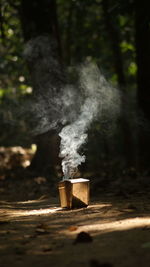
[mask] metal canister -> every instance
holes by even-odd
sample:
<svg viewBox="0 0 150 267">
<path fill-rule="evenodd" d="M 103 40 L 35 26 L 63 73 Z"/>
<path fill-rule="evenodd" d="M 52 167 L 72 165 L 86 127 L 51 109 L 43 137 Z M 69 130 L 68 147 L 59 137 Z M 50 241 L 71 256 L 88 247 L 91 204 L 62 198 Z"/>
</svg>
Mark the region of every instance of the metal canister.
<svg viewBox="0 0 150 267">
<path fill-rule="evenodd" d="M 60 199 L 60 203 L 62 208 L 69 208 L 69 209 L 73 208 L 77 208 L 84 207 L 88 206 L 89 202 L 89 180 L 87 179 L 81 178 L 77 178 L 75 179 L 69 179 L 60 181 L 58 185 Z"/>
</svg>

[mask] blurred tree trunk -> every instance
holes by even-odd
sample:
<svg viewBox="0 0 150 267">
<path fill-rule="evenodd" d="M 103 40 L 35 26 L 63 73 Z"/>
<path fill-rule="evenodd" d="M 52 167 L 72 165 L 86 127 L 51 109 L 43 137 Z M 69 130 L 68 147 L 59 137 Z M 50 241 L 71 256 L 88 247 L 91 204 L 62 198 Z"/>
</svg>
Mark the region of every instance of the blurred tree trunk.
<svg viewBox="0 0 150 267">
<path fill-rule="evenodd" d="M 3 44 L 5 44 L 5 38 L 4 27 L 3 22 L 4 24 L 3 18 L 2 5 L 1 1 L 0 4 L 0 34 Z"/>
<path fill-rule="evenodd" d="M 122 55 L 120 47 L 120 37 L 117 29 L 114 24 L 114 17 L 113 19 L 109 11 L 110 5 L 110 4 L 109 0 L 103 0 L 101 4 L 102 4 L 103 11 L 104 15 L 105 27 L 109 35 L 111 45 L 114 57 L 114 65 L 118 80 L 118 84 L 121 86 L 124 86 L 125 84 L 125 77 L 123 67 L 123 62 Z"/>
<path fill-rule="evenodd" d="M 72 37 L 72 24 L 73 12 L 74 2 L 72 1 L 70 1 L 69 6 L 67 20 L 67 24 L 68 26 L 66 32 L 65 48 L 66 48 L 65 50 L 66 54 L 65 56 L 67 65 L 70 65 L 71 63 L 71 53 Z"/>
<path fill-rule="evenodd" d="M 139 110 L 141 111 L 142 115 L 147 122 L 140 127 L 139 132 L 139 158 L 140 170 L 149 169 L 150 145 L 150 138 L 148 129 L 150 121 L 150 72 L 149 68 L 150 60 L 150 19 L 149 2 L 145 0 L 141 2 L 139 1 L 134 1 L 135 7 L 135 41 L 137 58 L 137 68 L 138 66 L 137 76 L 138 94 L 137 92 Z"/>
<path fill-rule="evenodd" d="M 122 57 L 122 53 L 121 51 L 120 44 L 121 40 L 120 39 L 120 35 L 116 24 L 114 20 L 117 19 L 112 17 L 111 13 L 109 12 L 110 6 L 110 1 L 108 0 L 102 0 L 102 3 L 101 1 L 104 17 L 105 27 L 108 33 L 109 39 L 110 39 L 110 43 L 112 50 L 114 58 L 114 67 L 117 75 L 119 87 L 123 90 L 124 89 L 126 85 L 126 81 L 124 71 L 124 65 Z M 127 167 L 131 167 L 131 166 L 135 165 L 135 160 L 132 137 L 131 131 L 128 120 L 126 112 L 126 108 L 127 106 L 126 101 L 126 97 L 123 92 L 123 94 L 121 94 L 121 125 L 123 140 L 123 151 Z"/>
<path fill-rule="evenodd" d="M 49 65 L 43 64 L 45 62 L 55 55 L 54 59 L 57 63 L 56 64 L 59 69 L 59 73 L 61 74 L 61 47 L 59 35 L 57 18 L 56 1 L 54 0 L 21 0 L 20 12 L 20 16 L 25 43 L 30 40 L 39 40 L 37 38 L 41 36 L 47 36 L 49 41 L 49 46 L 55 42 L 56 44 L 56 50 L 54 54 L 53 53 L 52 48 L 48 49 L 52 51 L 52 55 L 44 53 L 44 44 L 42 49 L 42 38 L 40 39 L 41 44 L 34 44 L 38 52 L 37 58 L 34 57 L 32 61 L 32 52 L 34 54 L 34 50 L 31 52 L 30 59 L 29 61 L 27 58 L 27 62 L 30 74 L 33 87 L 33 93 L 38 95 L 42 94 L 44 95 L 49 88 L 45 89 L 49 82 L 49 78 L 51 83 L 51 87 L 57 87 L 58 92 L 59 90 L 58 85 L 61 78 L 56 70 L 49 70 Z M 37 146 L 37 150 L 33 159 L 30 166 L 31 169 L 41 174 L 49 171 L 49 173 L 54 174 L 54 169 L 56 165 L 60 165 L 60 160 L 58 156 L 59 150 L 59 136 L 55 130 L 36 136 L 33 141 Z"/>
<path fill-rule="evenodd" d="M 38 36 L 45 35 L 45 34 L 56 40 L 57 44 L 59 59 L 61 59 L 61 46 L 59 33 L 57 16 L 57 12 L 56 1 L 54 0 L 41 0 L 43 1 L 37 0 L 21 0 L 20 16 L 23 33 L 25 41 L 28 41 Z"/>
</svg>

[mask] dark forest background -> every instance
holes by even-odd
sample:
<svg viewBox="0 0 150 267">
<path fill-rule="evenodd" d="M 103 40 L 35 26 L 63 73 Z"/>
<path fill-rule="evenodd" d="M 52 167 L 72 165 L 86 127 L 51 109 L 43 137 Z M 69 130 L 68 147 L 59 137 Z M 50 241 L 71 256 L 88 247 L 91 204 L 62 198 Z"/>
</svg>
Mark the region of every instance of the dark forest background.
<svg viewBox="0 0 150 267">
<path fill-rule="evenodd" d="M 139 173 L 149 176 L 149 164 L 150 142 L 149 132 L 150 110 L 150 73 L 149 69 L 150 59 L 150 20 L 149 3 L 145 0 L 141 1 L 131 0 L 122 1 L 118 0 L 56 0 L 7 0 L 0 0 L 0 54 L 0 146 L 6 147 L 19 146 L 30 148 L 34 143 L 38 146 L 29 168 L 39 174 L 46 173 L 53 175 L 60 171 L 59 146 L 58 131 L 48 131 L 41 134 L 33 135 L 28 122 L 28 111 L 26 107 L 26 117 L 22 110 L 36 95 L 47 94 L 44 88 L 47 81 L 42 79 L 43 74 L 38 73 L 38 82 L 43 84 L 43 88 L 37 84 L 35 63 L 38 58 L 27 59 L 24 55 L 25 44 L 32 39 L 38 41 L 39 36 L 48 36 L 50 43 L 55 42 L 55 52 L 53 56 L 59 69 L 59 74 L 50 69 L 51 83 L 59 89 L 59 84 L 65 83 L 65 77 L 61 80 L 63 70 L 67 69 L 70 80 L 75 80 L 73 68 L 86 60 L 95 62 L 98 66 L 108 81 L 120 91 L 121 99 L 120 115 L 115 122 L 115 127 L 110 127 L 109 123 L 102 124 L 100 120 L 95 122 L 91 127 L 87 144 L 83 148 L 87 159 L 81 168 L 83 175 L 107 176 L 111 174 L 114 178 L 120 172 L 123 176 L 126 171 L 135 177 Z M 40 53 L 42 56 L 50 57 L 53 55 Z"/>
</svg>

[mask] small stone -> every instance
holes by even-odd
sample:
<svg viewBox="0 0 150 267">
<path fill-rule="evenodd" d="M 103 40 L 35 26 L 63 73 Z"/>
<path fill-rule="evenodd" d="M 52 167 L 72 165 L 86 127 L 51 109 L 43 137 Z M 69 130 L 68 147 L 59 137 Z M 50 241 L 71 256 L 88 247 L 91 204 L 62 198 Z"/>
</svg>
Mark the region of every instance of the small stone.
<svg viewBox="0 0 150 267">
<path fill-rule="evenodd" d="M 92 238 L 88 233 L 84 232 L 80 232 L 77 236 L 74 242 L 74 244 L 81 243 L 86 243 L 91 242 L 94 240 Z"/>
</svg>

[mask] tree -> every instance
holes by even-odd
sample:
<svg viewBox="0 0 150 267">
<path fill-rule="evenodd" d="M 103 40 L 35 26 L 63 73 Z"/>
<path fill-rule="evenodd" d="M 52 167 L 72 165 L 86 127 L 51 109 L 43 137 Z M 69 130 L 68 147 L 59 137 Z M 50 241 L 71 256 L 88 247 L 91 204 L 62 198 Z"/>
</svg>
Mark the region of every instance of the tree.
<svg viewBox="0 0 150 267">
<path fill-rule="evenodd" d="M 102 0 L 101 3 L 103 11 L 103 15 L 105 24 L 105 28 L 108 34 L 108 42 L 110 42 L 110 46 L 112 50 L 115 72 L 117 75 L 118 84 L 120 89 L 121 95 L 121 125 L 123 144 L 123 148 L 124 158 L 126 162 L 126 167 L 130 167 L 133 165 L 135 165 L 134 158 L 133 142 L 130 128 L 129 123 L 127 116 L 126 103 L 127 99 L 126 92 L 125 88 L 127 84 L 125 74 L 124 68 L 125 62 L 123 59 L 123 55 L 121 49 L 121 43 L 122 39 L 120 27 L 118 27 L 118 17 L 122 12 L 123 14 L 123 10 L 118 10 L 114 12 L 110 11 L 110 7 L 113 1 L 114 6 L 116 1 Z M 123 7 L 121 6 L 124 10 L 124 5 Z"/>
<path fill-rule="evenodd" d="M 52 90 L 55 86 L 59 92 L 60 87 L 64 82 L 61 71 L 61 48 L 59 35 L 57 18 L 56 1 L 54 0 L 22 0 L 20 8 L 20 16 L 24 39 L 30 47 L 26 55 L 27 62 L 30 73 L 33 90 L 34 94 L 38 96 L 42 95 L 46 95 L 48 90 Z M 59 138 L 57 133 L 54 129 L 53 131 L 48 131 L 40 135 L 36 136 L 34 140 L 37 145 L 37 151 L 31 163 L 30 167 L 39 172 L 47 171 L 52 172 L 52 167 L 60 163 L 58 156 Z"/>
<path fill-rule="evenodd" d="M 118 83 L 121 90 L 127 92 L 127 98 L 122 99 L 122 113 L 121 124 L 119 120 L 118 142 L 112 141 L 113 144 L 117 145 L 118 152 L 128 160 L 127 164 L 132 162 L 133 146 L 131 142 L 137 138 L 134 128 L 131 132 L 132 123 L 130 117 L 132 110 L 130 104 L 128 106 L 130 96 L 134 98 L 134 103 L 138 97 L 138 106 L 148 122 L 150 117 L 149 104 L 149 87 L 148 66 L 150 57 L 149 54 L 149 17 L 147 0 L 140 4 L 133 0 L 122 1 L 120 0 L 90 0 L 86 1 L 74 0 L 67 1 L 61 0 L 57 0 L 57 5 L 55 0 L 7 0 L 1 0 L 0 25 L 1 43 L 0 41 L 1 50 L 0 69 L 1 73 L 0 94 L 0 100 L 3 104 L 0 109 L 1 127 L 6 138 L 10 142 L 6 143 L 2 137 L 0 140 L 2 145 L 14 145 L 6 132 L 10 133 L 14 136 L 11 131 L 5 130 L 2 123 L 3 120 L 9 129 L 8 121 L 3 114 L 3 105 L 8 111 L 8 104 L 7 100 L 13 96 L 14 102 L 17 97 L 18 103 L 22 105 L 24 99 L 36 99 L 44 99 L 45 103 L 52 95 L 52 88 L 56 88 L 59 95 L 60 88 L 64 88 L 66 81 L 64 77 L 61 64 L 62 62 L 68 65 L 77 65 L 86 59 L 90 59 L 96 62 L 111 81 L 116 85 Z M 52 131 L 48 130 L 52 127 L 42 128 L 40 123 L 40 131 L 35 131 L 36 135 L 32 141 L 36 143 L 38 148 L 31 164 L 31 167 L 42 173 L 46 168 L 50 173 L 50 166 L 56 165 L 59 160 L 58 156 L 59 150 L 59 139 L 56 129 Z M 142 161 L 148 165 L 149 151 L 149 141 L 148 132 L 144 131 L 140 131 L 140 157 Z M 73 68 L 69 68 L 70 80 L 77 81 L 76 76 Z M 25 43 L 25 53 L 26 65 L 22 55 L 23 44 Z M 97 122 L 92 129 L 101 128 L 101 122 Z M 18 142 L 19 145 L 31 144 L 30 140 L 26 137 L 27 143 Z M 35 118 L 33 130 L 39 122 Z M 91 142 L 92 151 L 97 150 L 97 144 L 93 149 L 93 143 Z M 137 67 L 138 65 L 137 84 L 135 79 Z M 136 97 L 135 92 L 138 83 L 138 93 Z M 29 87 L 31 93 L 27 93 L 26 87 Z M 94 152 L 90 157 L 95 161 Z M 23 122 L 24 117 L 20 115 L 20 121 Z M 101 139 L 100 134 L 97 134 L 97 138 Z M 37 111 L 42 117 L 42 111 Z M 133 10 L 135 13 L 135 18 L 133 15 Z M 14 124 L 10 122 L 12 128 Z M 27 137 L 28 133 L 23 135 Z M 135 54 L 137 55 L 135 62 Z M 52 115 L 50 115 L 50 123 Z"/>
<path fill-rule="evenodd" d="M 112 16 L 109 11 L 110 5 L 109 0 L 103 0 L 102 3 L 103 10 L 106 29 L 109 35 L 112 49 L 114 56 L 114 64 L 116 72 L 118 78 L 118 82 L 119 86 L 124 86 L 125 84 L 125 78 L 124 71 L 123 60 L 120 46 L 121 40 L 120 41 L 119 30 L 117 26 L 116 28 L 115 22 L 116 18 L 112 17 Z"/>
<path fill-rule="evenodd" d="M 141 2 L 139 1 L 134 1 L 135 9 L 135 39 L 136 53 L 137 57 L 136 57 L 138 69 L 137 76 L 137 85 L 138 89 L 137 91 L 138 103 L 138 107 L 140 111 L 141 111 L 143 115 L 141 116 L 143 117 L 147 120 L 147 124 L 149 124 L 150 122 L 150 76 L 149 78 L 150 73 L 149 69 L 150 55 L 150 25 L 149 27 L 150 18 L 149 5 L 148 1 L 145 0 Z M 140 126 L 139 133 L 139 154 L 141 169 L 149 168 L 149 160 L 150 146 L 150 142 L 149 131 L 147 131 L 147 125 L 142 125 L 142 130 Z"/>
</svg>

